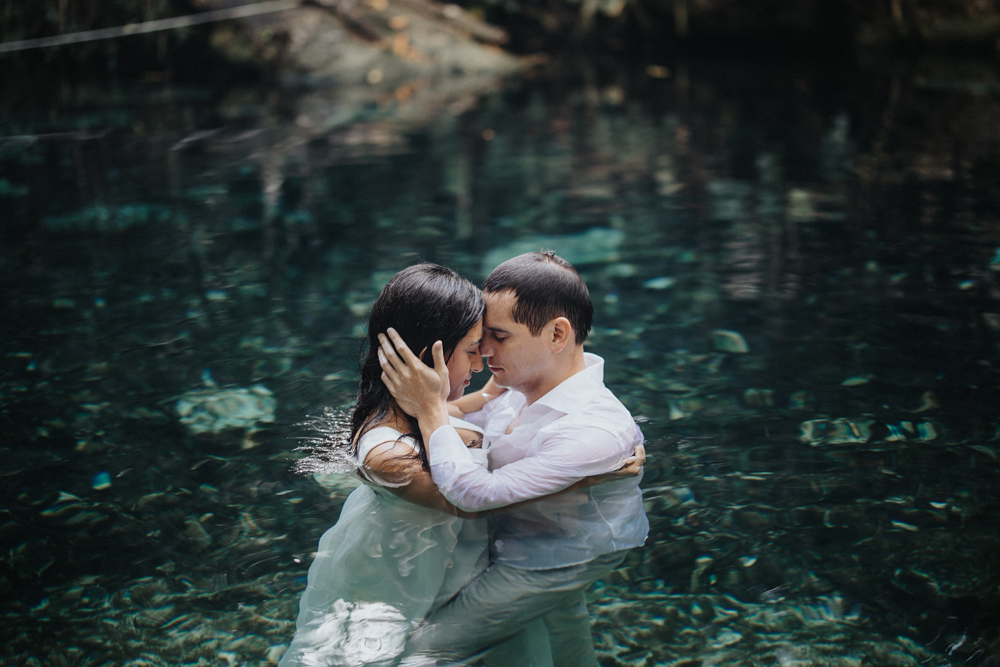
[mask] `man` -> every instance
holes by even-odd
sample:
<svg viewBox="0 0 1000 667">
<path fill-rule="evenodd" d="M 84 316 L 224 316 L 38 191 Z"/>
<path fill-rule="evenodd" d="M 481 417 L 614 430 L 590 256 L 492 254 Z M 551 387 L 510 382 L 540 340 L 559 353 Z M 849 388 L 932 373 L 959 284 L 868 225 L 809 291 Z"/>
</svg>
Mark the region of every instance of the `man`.
<svg viewBox="0 0 1000 667">
<path fill-rule="evenodd" d="M 391 329 L 382 343 L 383 379 L 402 408 L 418 418 L 434 482 L 450 502 L 467 511 L 489 510 L 555 493 L 589 476 L 617 470 L 642 442 L 642 435 L 628 411 L 603 384 L 603 359 L 582 350 L 592 322 L 593 309 L 586 286 L 574 267 L 551 252 L 525 254 L 499 265 L 482 286 L 487 307 L 481 349 L 497 385 L 511 390 L 465 418 L 483 425 L 492 471 L 479 468 L 450 423 L 446 401 L 447 373 L 440 344 L 433 346 L 434 370 L 421 363 Z M 411 638 L 404 666 L 450 664 L 480 655 L 500 641 L 517 634 L 529 620 L 540 618 L 546 623 L 555 667 L 596 667 L 584 590 L 621 564 L 627 550 L 644 543 L 648 528 L 636 476 L 519 506 L 491 517 L 491 566 L 449 603 L 430 616 Z"/>
</svg>

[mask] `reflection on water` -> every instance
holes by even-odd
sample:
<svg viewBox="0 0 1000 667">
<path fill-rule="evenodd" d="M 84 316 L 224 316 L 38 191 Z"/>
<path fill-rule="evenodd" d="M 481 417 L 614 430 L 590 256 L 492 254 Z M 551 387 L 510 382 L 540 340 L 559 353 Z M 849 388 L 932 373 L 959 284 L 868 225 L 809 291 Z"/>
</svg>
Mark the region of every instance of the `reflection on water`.
<svg viewBox="0 0 1000 667">
<path fill-rule="evenodd" d="M 351 485 L 292 472 L 303 419 L 350 405 L 366 309 L 393 272 L 419 259 L 444 263 L 477 280 L 506 256 L 547 245 L 580 266 L 598 309 L 591 349 L 608 358 L 608 383 L 641 420 L 651 451 L 645 482 L 650 540 L 591 595 L 596 640 L 605 665 L 994 664 L 999 659 L 998 398 L 1000 152 L 997 98 L 901 76 L 852 83 L 810 72 L 690 67 L 666 79 L 545 79 L 456 108 L 426 126 L 398 125 L 375 109 L 370 120 L 346 126 L 324 122 L 324 93 L 155 89 L 126 92 L 67 88 L 51 110 L 7 110 L 0 120 L 0 208 L 3 212 L 2 503 L 3 662 L 14 664 L 267 664 L 284 650 L 317 536 L 334 523 Z"/>
</svg>

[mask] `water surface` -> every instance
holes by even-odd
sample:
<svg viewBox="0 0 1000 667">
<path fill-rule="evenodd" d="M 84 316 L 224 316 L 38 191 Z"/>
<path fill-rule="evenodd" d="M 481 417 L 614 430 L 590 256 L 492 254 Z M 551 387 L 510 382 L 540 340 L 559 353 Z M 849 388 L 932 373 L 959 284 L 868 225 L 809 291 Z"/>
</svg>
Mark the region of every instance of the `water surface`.
<svg viewBox="0 0 1000 667">
<path fill-rule="evenodd" d="M 955 75 L 846 73 L 746 62 L 672 67 L 668 78 L 590 68 L 528 81 L 479 100 L 462 100 L 428 125 L 393 121 L 394 99 L 353 124 L 337 121 L 335 91 L 65 86 L 57 97 L 3 110 L 0 116 L 0 197 L 4 307 L 0 395 L 3 430 L 0 586 L 4 664 L 269 664 L 288 642 L 311 554 L 351 488 L 330 477 L 325 485 L 292 470 L 305 420 L 325 409 L 350 407 L 367 308 L 393 272 L 420 259 L 443 263 L 478 281 L 498 262 L 524 250 L 551 247 L 581 268 L 597 307 L 590 350 L 607 358 L 607 382 L 643 424 L 650 456 L 644 483 L 651 537 L 590 598 L 602 665 L 996 664 L 1000 650 L 998 343 L 1000 339 L 1000 136 L 993 90 Z M 177 400 L 251 387 L 246 427 L 194 433 Z"/>
</svg>

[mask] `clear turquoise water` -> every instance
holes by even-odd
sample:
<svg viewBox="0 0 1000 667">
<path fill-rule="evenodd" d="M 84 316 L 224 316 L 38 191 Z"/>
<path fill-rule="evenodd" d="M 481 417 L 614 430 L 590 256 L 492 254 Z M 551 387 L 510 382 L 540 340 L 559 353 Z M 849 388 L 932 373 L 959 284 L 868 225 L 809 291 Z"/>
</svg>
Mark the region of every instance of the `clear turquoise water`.
<svg viewBox="0 0 1000 667">
<path fill-rule="evenodd" d="M 58 98 L 4 108 L 0 120 L 0 274 L 5 295 L 0 364 L 0 546 L 0 661 L 8 665 L 268 664 L 288 641 L 310 554 L 348 491 L 292 472 L 304 420 L 325 408 L 350 406 L 365 309 L 391 274 L 418 259 L 445 263 L 475 280 L 512 253 L 550 246 L 580 266 L 598 309 L 591 349 L 608 359 L 608 383 L 642 422 L 650 456 L 644 483 L 651 537 L 591 598 L 595 635 L 604 665 L 997 664 L 1000 648 L 997 368 L 1000 337 L 999 100 L 955 81 L 907 75 L 852 74 L 729 63 L 675 68 L 669 79 L 649 79 L 641 69 L 591 70 L 535 79 L 416 124 L 393 122 L 387 106 L 349 125 L 331 125 L 337 98 L 327 91 L 85 88 L 67 84 Z M 177 412 L 181 394 L 264 385 L 275 401 L 274 421 L 216 433 L 193 434 Z"/>
</svg>

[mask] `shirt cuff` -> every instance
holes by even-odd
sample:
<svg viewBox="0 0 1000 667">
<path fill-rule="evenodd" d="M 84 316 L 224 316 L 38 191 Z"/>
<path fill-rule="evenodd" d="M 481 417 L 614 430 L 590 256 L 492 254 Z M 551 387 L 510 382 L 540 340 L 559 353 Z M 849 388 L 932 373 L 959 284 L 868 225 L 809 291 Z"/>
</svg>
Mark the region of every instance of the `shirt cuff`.
<svg viewBox="0 0 1000 667">
<path fill-rule="evenodd" d="M 441 488 L 448 486 L 453 479 L 457 467 L 466 464 L 477 464 L 476 459 L 471 453 L 453 426 L 447 425 L 442 425 L 433 432 L 427 444 L 427 454 L 433 481 Z"/>
</svg>

